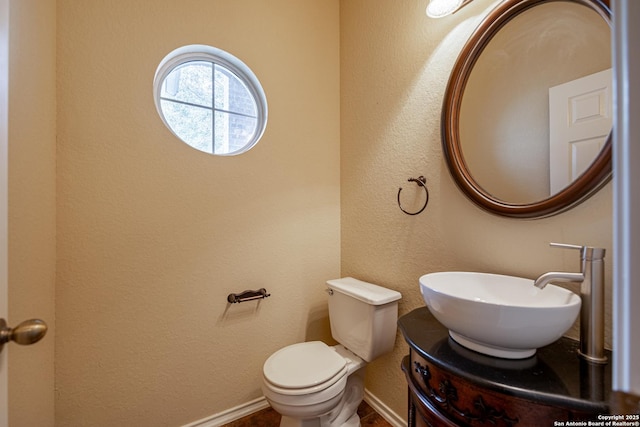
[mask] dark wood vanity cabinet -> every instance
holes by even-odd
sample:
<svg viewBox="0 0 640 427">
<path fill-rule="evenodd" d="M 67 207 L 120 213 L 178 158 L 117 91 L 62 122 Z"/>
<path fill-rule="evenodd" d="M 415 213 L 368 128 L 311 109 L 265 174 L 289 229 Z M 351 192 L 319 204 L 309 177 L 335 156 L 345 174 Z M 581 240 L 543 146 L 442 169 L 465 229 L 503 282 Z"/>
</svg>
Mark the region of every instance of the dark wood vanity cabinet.
<svg viewBox="0 0 640 427">
<path fill-rule="evenodd" d="M 435 320 L 426 307 L 415 310 L 399 319 L 399 327 L 410 347 L 410 352 L 401 363 L 407 380 L 409 397 L 408 413 L 409 427 L 472 426 L 489 426 L 493 427 L 514 426 L 558 426 L 569 421 L 596 420 L 599 415 L 608 413 L 608 402 L 611 379 L 610 365 L 597 365 L 588 363 L 577 357 L 577 341 L 565 338 L 539 350 L 533 357 L 522 360 L 510 360 L 494 358 L 477 353 L 460 346 L 448 336 L 448 331 Z"/>
</svg>

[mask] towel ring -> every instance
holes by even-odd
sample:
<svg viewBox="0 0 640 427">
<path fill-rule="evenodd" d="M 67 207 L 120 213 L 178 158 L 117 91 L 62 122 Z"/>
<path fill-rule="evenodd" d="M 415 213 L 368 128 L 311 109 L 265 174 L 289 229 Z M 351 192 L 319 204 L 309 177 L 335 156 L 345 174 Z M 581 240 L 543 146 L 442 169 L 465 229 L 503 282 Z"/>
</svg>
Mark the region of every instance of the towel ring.
<svg viewBox="0 0 640 427">
<path fill-rule="evenodd" d="M 426 197 L 424 204 L 421 209 L 416 212 L 409 212 L 404 209 L 401 204 L 400 198 L 400 194 L 402 190 L 401 186 L 398 191 L 397 198 L 398 205 L 401 211 L 408 215 L 416 215 L 421 213 L 426 207 L 428 203 L 429 199 L 429 194 L 428 190 L 426 186 L 426 180 L 424 176 L 420 176 L 417 178 L 409 178 L 407 182 L 415 182 L 424 189 Z"/>
</svg>

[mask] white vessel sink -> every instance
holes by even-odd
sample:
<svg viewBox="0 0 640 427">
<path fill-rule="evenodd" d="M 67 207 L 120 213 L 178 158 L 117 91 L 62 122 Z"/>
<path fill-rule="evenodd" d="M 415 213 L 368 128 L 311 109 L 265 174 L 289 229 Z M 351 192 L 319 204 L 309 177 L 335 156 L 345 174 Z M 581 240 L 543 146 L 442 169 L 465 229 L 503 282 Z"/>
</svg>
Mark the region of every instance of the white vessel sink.
<svg viewBox="0 0 640 427">
<path fill-rule="evenodd" d="M 579 296 L 563 288 L 553 285 L 548 285 L 542 290 L 533 285 L 533 280 L 516 277 L 484 273 L 464 272 L 440 272 L 423 275 L 419 280 L 421 292 L 427 306 L 432 313 L 449 331 L 450 336 L 458 343 L 472 350 L 492 356 L 511 359 L 521 359 L 533 356 L 537 349 L 553 342 L 561 337 L 573 324 L 580 310 L 581 302 Z"/>
</svg>

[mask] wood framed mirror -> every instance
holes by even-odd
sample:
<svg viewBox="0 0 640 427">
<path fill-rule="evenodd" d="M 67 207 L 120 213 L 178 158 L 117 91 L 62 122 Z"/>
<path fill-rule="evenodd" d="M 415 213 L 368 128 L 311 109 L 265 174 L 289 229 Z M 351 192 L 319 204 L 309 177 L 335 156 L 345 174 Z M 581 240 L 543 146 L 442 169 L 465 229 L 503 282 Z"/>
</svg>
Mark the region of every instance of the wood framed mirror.
<svg viewBox="0 0 640 427">
<path fill-rule="evenodd" d="M 593 118 L 611 121 L 611 92 L 586 91 L 596 97 L 561 93 L 560 106 L 567 105 L 569 110 L 556 114 L 550 99 L 554 99 L 554 91 L 595 74 L 605 73 L 611 66 L 611 14 L 608 0 L 506 0 L 489 13 L 474 32 L 463 48 L 453 68 L 445 93 L 442 114 L 442 140 L 445 159 L 453 179 L 464 194 L 482 209 L 497 215 L 518 218 L 543 218 L 563 212 L 590 197 L 610 180 L 612 171 L 611 138 L 611 123 L 600 125 L 599 135 L 568 137 L 561 132 L 562 145 L 560 162 L 553 145 L 558 133 L 548 126 L 587 122 Z M 568 169 L 557 171 L 557 164 L 564 168 Z"/>
</svg>

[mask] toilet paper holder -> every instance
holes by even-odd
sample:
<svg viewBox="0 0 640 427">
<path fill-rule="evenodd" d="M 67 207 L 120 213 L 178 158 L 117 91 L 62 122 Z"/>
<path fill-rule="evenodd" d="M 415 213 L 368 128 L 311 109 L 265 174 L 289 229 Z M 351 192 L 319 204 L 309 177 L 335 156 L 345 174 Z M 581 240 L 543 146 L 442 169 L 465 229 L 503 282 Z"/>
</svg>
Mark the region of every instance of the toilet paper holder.
<svg viewBox="0 0 640 427">
<path fill-rule="evenodd" d="M 237 293 L 232 293 L 228 295 L 227 300 L 230 303 L 239 303 L 259 299 L 263 299 L 269 297 L 270 295 L 265 288 L 261 288 L 257 290 L 247 290 L 243 292 L 236 294 Z"/>
</svg>

